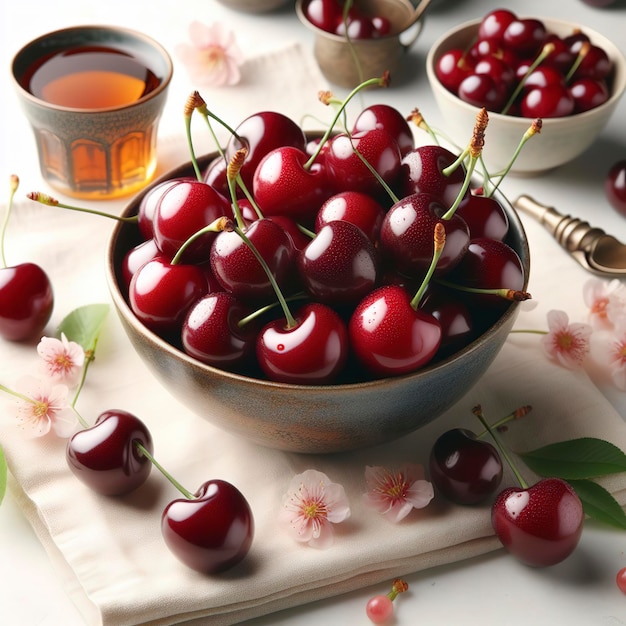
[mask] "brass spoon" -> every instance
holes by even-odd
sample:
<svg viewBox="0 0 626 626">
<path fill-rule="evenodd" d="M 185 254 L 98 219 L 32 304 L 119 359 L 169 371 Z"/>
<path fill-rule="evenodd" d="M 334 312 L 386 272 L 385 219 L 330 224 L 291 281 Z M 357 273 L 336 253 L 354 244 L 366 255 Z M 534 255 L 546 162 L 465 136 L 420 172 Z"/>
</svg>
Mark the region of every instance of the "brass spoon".
<svg viewBox="0 0 626 626">
<path fill-rule="evenodd" d="M 537 219 L 553 236 L 560 245 L 583 267 L 590 272 L 604 276 L 619 277 L 626 277 L 626 245 L 599 228 L 591 227 L 590 224 L 577 218 L 559 213 L 555 208 L 543 205 L 526 195 L 521 195 L 513 204 L 515 208 Z"/>
</svg>

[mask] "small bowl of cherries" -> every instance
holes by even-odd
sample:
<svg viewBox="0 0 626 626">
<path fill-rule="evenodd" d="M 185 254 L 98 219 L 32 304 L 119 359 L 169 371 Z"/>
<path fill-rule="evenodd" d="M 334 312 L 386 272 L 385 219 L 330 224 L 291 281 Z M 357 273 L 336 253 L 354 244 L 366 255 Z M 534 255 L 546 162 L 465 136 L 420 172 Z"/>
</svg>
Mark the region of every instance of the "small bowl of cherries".
<svg viewBox="0 0 626 626">
<path fill-rule="evenodd" d="M 497 139 L 487 142 L 483 156 L 488 169 L 494 173 L 506 166 L 512 152 L 534 119 L 542 119 L 541 134 L 528 143 L 510 171 L 522 175 L 537 175 L 575 159 L 591 145 L 608 122 L 626 88 L 626 60 L 617 46 L 601 34 L 585 26 L 558 19 L 538 17 L 520 17 L 508 9 L 500 8 L 446 32 L 432 46 L 426 60 L 427 76 L 446 125 L 446 131 L 456 142 L 481 106 L 489 111 L 489 136 Z"/>
<path fill-rule="evenodd" d="M 224 148 L 184 164 L 163 176 L 130 202 L 113 230 L 107 253 L 107 278 L 112 299 L 130 342 L 164 388 L 201 417 L 236 435 L 268 447 L 302 453 L 331 453 L 363 448 L 397 439 L 431 422 L 457 402 L 480 379 L 502 348 L 527 292 L 530 262 L 526 233 L 514 210 L 495 185 L 475 180 L 472 171 L 480 152 L 467 161 L 436 142 L 418 145 L 408 119 L 389 104 L 368 105 L 351 122 L 349 131 L 308 132 L 281 112 L 261 111 L 239 122 Z M 337 121 L 345 108 L 337 108 Z"/>
</svg>

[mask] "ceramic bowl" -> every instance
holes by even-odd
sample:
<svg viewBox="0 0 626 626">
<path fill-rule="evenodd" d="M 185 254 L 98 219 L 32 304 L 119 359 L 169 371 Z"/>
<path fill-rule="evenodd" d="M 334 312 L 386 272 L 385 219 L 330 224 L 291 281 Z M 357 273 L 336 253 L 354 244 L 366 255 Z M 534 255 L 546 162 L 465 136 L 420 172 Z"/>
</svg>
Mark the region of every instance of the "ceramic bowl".
<svg viewBox="0 0 626 626">
<path fill-rule="evenodd" d="M 586 27 L 563 20 L 547 18 L 540 18 L 547 30 L 563 37 L 580 28 L 590 37 L 592 43 L 600 46 L 606 51 L 614 66 L 611 82 L 611 96 L 605 103 L 591 110 L 566 117 L 543 119 L 541 133 L 527 142 L 511 170 L 516 175 L 537 175 L 564 164 L 576 158 L 588 148 L 607 124 L 626 88 L 626 60 L 616 45 L 602 35 Z M 478 108 L 463 101 L 444 87 L 436 77 L 435 69 L 438 59 L 447 51 L 453 48 L 466 49 L 476 39 L 480 18 L 462 24 L 446 32 L 432 46 L 427 56 L 426 67 L 428 79 L 445 124 L 445 132 L 453 141 L 465 146 L 469 139 L 467 129 L 472 128 Z M 490 112 L 483 156 L 488 169 L 494 173 L 507 165 L 522 137 L 533 120 Z"/>
<path fill-rule="evenodd" d="M 266 13 L 277 10 L 285 6 L 289 3 L 289 0 L 218 0 L 220 4 L 237 11 L 248 13 Z"/>
<path fill-rule="evenodd" d="M 107 281 L 114 306 L 133 347 L 160 383 L 182 404 L 220 428 L 267 447 L 301 453 L 331 453 L 358 449 L 390 441 L 412 432 L 434 420 L 463 397 L 482 376 L 502 347 L 517 316 L 518 304 L 511 304 L 499 320 L 482 335 L 456 354 L 409 375 L 350 384 L 310 386 L 277 383 L 228 372 L 203 364 L 167 342 L 145 327 L 134 315 L 127 301 L 120 270 L 124 254 L 141 240 L 136 224 L 117 222 L 107 248 L 106 267 Z M 498 194 L 511 224 L 507 242 L 516 250 L 524 266 L 527 287 L 530 263 L 527 239 L 521 222 L 506 199 Z M 188 163 L 167 174 L 153 184 L 178 176 L 193 176 L 192 164 Z M 141 193 L 124 210 L 122 215 L 136 215 L 142 197 Z M 215 155 L 208 155 L 199 161 L 203 169 Z"/>
<path fill-rule="evenodd" d="M 370 16 L 383 15 L 390 20 L 392 27 L 389 35 L 377 38 L 348 40 L 345 36 L 333 34 L 315 26 L 305 15 L 305 6 L 309 0 L 296 0 L 296 12 L 301 22 L 314 33 L 314 55 L 322 73 L 332 84 L 349 89 L 353 88 L 365 80 L 382 76 L 385 71 L 389 71 L 392 78 L 406 57 L 408 51 L 418 38 L 424 23 L 423 17 L 419 19 L 414 19 L 416 9 L 409 0 L 361 0 L 357 5 L 365 14 Z"/>
</svg>

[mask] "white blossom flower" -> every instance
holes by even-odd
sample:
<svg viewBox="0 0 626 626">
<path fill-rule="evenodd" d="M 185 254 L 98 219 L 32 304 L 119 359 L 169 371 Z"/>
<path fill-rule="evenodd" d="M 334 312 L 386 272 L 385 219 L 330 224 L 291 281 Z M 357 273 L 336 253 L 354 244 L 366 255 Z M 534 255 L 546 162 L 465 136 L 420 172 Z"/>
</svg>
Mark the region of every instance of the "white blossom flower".
<svg viewBox="0 0 626 626">
<path fill-rule="evenodd" d="M 194 20 L 189 27 L 189 34 L 191 42 L 179 44 L 176 49 L 177 55 L 186 67 L 191 79 L 199 86 L 220 86 L 237 84 L 241 78 L 240 66 L 243 62 L 243 54 L 236 41 L 234 33 L 228 30 L 220 23 L 216 22 L 210 26 Z"/>
<path fill-rule="evenodd" d="M 589 318 L 592 325 L 601 328 L 606 328 L 614 326 L 619 317 L 626 315 L 626 286 L 618 279 L 614 279 L 609 281 L 596 278 L 592 278 L 585 282 L 583 286 L 583 299 L 589 310 Z"/>
<path fill-rule="evenodd" d="M 403 519 L 413 508 L 417 509 L 427 507 L 435 494 L 431 483 L 424 479 L 424 471 L 423 466 L 416 464 L 405 464 L 397 471 L 391 471 L 386 468 L 377 466 L 366 466 L 365 477 L 368 490 L 363 496 L 365 503 L 372 507 L 392 522 L 396 523 Z"/>
<path fill-rule="evenodd" d="M 346 520 L 350 515 L 350 507 L 344 488 L 339 484 L 332 482 L 325 473 L 310 469 L 293 477 L 285 496 L 279 518 L 289 529 L 297 541 L 307 543 L 312 547 L 323 549 L 329 547 L 334 542 L 334 533 L 332 525 Z"/>
<path fill-rule="evenodd" d="M 68 339 L 63 333 L 60 339 L 52 337 L 42 337 L 37 347 L 37 351 L 43 360 L 43 367 L 44 373 L 57 383 L 65 384 L 71 387 L 76 385 L 80 377 L 85 358 L 85 354 L 81 345 Z"/>
<path fill-rule="evenodd" d="M 40 379 L 29 376 L 25 376 L 16 383 L 17 411 L 17 420 L 29 436 L 34 437 L 44 436 L 52 430 L 58 437 L 69 437 L 74 431 L 78 422 L 77 414 L 69 404 L 69 390 L 66 385 L 53 383 L 50 379 Z"/>
<path fill-rule="evenodd" d="M 593 329 L 588 323 L 569 323 L 569 317 L 564 311 L 552 310 L 547 313 L 547 318 L 549 331 L 540 339 L 548 358 L 569 369 L 576 369 L 581 367 L 590 351 L 590 337 Z"/>
</svg>

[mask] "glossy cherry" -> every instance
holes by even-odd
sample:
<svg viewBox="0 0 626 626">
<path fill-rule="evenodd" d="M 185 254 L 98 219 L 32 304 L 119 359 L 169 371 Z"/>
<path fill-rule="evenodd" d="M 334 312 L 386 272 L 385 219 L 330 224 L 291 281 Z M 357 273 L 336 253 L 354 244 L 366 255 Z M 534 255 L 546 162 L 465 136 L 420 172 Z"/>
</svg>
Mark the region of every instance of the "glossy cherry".
<svg viewBox="0 0 626 626">
<path fill-rule="evenodd" d="M 504 240 L 509 230 L 509 219 L 501 204 L 495 198 L 474 193 L 470 193 L 461 202 L 455 213 L 464 220 L 468 227 L 471 238 L 486 238 Z"/>
<path fill-rule="evenodd" d="M 136 317 L 146 326 L 158 334 L 179 333 L 184 319 L 190 306 L 207 292 L 207 280 L 203 271 L 199 266 L 188 264 L 173 264 L 160 256 L 146 263 L 133 275 L 129 288 L 129 303 Z"/>
<path fill-rule="evenodd" d="M 136 489 L 146 481 L 152 469 L 152 462 L 140 451 L 135 442 L 139 442 L 151 455 L 153 451 L 153 441 L 147 426 L 133 414 L 123 410 L 108 410 L 99 415 L 94 425 L 77 432 L 69 439 L 66 448 L 66 459 L 69 467 L 79 480 L 98 493 L 109 496 L 126 494 Z"/>
<path fill-rule="evenodd" d="M 300 280 L 306 291 L 313 299 L 330 304 L 355 304 L 376 286 L 379 274 L 378 254 L 372 242 L 364 232 L 352 223 L 342 220 L 334 220 L 323 226 L 298 257 L 298 267 Z"/>
<path fill-rule="evenodd" d="M 260 366 L 269 379 L 273 381 L 308 385 L 332 383 L 342 371 L 348 357 L 348 337 L 345 325 L 339 314 L 326 305 L 318 303 L 309 303 L 304 305 L 294 314 L 295 324 L 290 327 L 283 318 L 268 323 L 259 333 L 256 348 L 257 358 Z"/>
<path fill-rule="evenodd" d="M 310 22 L 319 28 L 327 32 L 335 32 L 336 27 L 342 18 L 342 9 L 337 0 L 309 0 L 305 5 L 304 10 L 304 14 Z"/>
<path fill-rule="evenodd" d="M 392 136 L 396 142 L 400 150 L 401 155 L 403 156 L 415 147 L 415 140 L 410 125 L 404 116 L 393 106 L 386 104 L 379 103 L 377 104 L 369 105 L 360 112 L 354 121 L 352 133 L 356 133 L 376 129 L 380 129 L 384 130 Z"/>
<path fill-rule="evenodd" d="M 232 216 L 229 202 L 207 183 L 196 180 L 180 180 L 164 192 L 157 205 L 153 222 L 154 238 L 160 250 L 171 259 L 186 241 L 197 232 L 221 216 Z M 208 232 L 198 239 L 184 251 L 184 260 L 190 262 L 199 262 L 208 260 L 211 243 L 216 236 L 215 232 Z"/>
<path fill-rule="evenodd" d="M 324 202 L 317 214 L 315 224 L 315 231 L 319 232 L 323 226 L 330 222 L 338 220 L 348 221 L 361 229 L 375 245 L 378 241 L 380 231 L 385 214 L 384 206 L 371 196 L 362 192 L 353 190 L 341 192 L 332 196 Z"/>
<path fill-rule="evenodd" d="M 144 241 L 130 249 L 125 254 L 121 264 L 121 274 L 122 284 L 128 290 L 133 276 L 144 264 L 153 259 L 159 257 L 168 260 L 166 256 L 159 250 L 154 239 L 151 238 Z"/>
<path fill-rule="evenodd" d="M 605 190 L 606 196 L 609 202 L 614 209 L 626 217 L 626 160 L 620 160 L 610 167 L 609 171 L 605 179 Z"/>
<path fill-rule="evenodd" d="M 497 9 L 489 12 L 483 16 L 479 25 L 478 32 L 478 38 L 482 39 L 487 38 L 492 38 L 498 41 L 501 41 L 508 26 L 517 18 L 516 14 L 509 10 L 505 9 Z"/>
<path fill-rule="evenodd" d="M 434 317 L 413 306 L 409 294 L 401 285 L 386 285 L 371 292 L 358 304 L 350 319 L 348 328 L 351 345 L 358 359 L 371 374 L 378 377 L 395 376 L 415 371 L 430 361 L 436 353 L 441 341 L 441 326 Z"/>
<path fill-rule="evenodd" d="M 54 297 L 52 285 L 49 276 L 38 264 L 26 262 L 14 266 L 0 267 L 0 336 L 9 341 L 23 341 L 31 339 L 37 339 L 51 317 L 54 305 Z"/>
<path fill-rule="evenodd" d="M 507 101 L 508 92 L 506 84 L 498 81 L 488 73 L 472 73 L 460 83 L 458 90 L 458 97 L 467 103 L 480 108 L 484 107 L 489 111 L 499 112 L 503 109 Z"/>
<path fill-rule="evenodd" d="M 509 23 L 502 36 L 503 44 L 521 57 L 532 57 L 537 54 L 543 45 L 547 36 L 547 32 L 545 26 L 541 20 L 534 18 L 518 18 Z"/>
<path fill-rule="evenodd" d="M 610 95 L 608 88 L 604 80 L 598 80 L 590 78 L 580 78 L 572 82 L 569 86 L 569 91 L 574 101 L 574 112 L 578 113 L 590 110 L 603 104 L 609 99 Z"/>
<path fill-rule="evenodd" d="M 526 489 L 513 487 L 503 490 L 493 503 L 491 518 L 493 528 L 504 547 L 520 561 L 530 566 L 541 567 L 554 565 L 562 561 L 572 553 L 578 544 L 582 533 L 584 518 L 583 507 L 579 498 L 571 486 L 563 480 L 556 478 L 547 478 L 540 481 Z"/>
<path fill-rule="evenodd" d="M 218 291 L 206 295 L 195 302 L 190 308 L 182 325 L 181 338 L 184 351 L 202 362 L 226 370 L 240 370 L 250 362 L 254 354 L 257 328 L 253 322 L 240 327 L 239 322 L 246 316 L 251 313 L 250 309 L 234 297 L 230 292 Z"/>
<path fill-rule="evenodd" d="M 478 439 L 473 432 L 463 428 L 456 428 L 445 432 L 436 440 L 431 450 L 429 460 L 430 477 L 434 484 L 446 498 L 456 503 L 467 505 L 480 503 L 490 497 L 500 485 L 503 474 L 503 466 L 499 453 L 491 443 Z"/>
<path fill-rule="evenodd" d="M 454 48 L 443 53 L 436 63 L 435 70 L 438 79 L 448 90 L 457 93 L 460 83 L 473 71 L 473 62 L 467 58 L 466 51 L 460 48 Z"/>
<path fill-rule="evenodd" d="M 554 83 L 543 87 L 538 87 L 529 89 L 522 98 L 520 108 L 521 116 L 531 118 L 548 118 L 563 117 L 571 115 L 574 111 L 575 104 L 574 99 L 568 89 L 563 85 Z"/>
<path fill-rule="evenodd" d="M 215 479 L 204 482 L 191 498 L 181 498 L 174 500 L 167 505 L 162 513 L 161 528 L 164 541 L 172 553 L 189 568 L 205 574 L 215 574 L 233 567 L 239 563 L 248 553 L 254 537 L 254 519 L 249 503 L 241 492 L 232 484 L 223 480 Z"/>
<path fill-rule="evenodd" d="M 152 238 L 154 234 L 154 218 L 158 204 L 165 192 L 170 188 L 182 180 L 188 181 L 193 179 L 189 177 L 175 178 L 161 182 L 149 188 L 141 198 L 138 209 L 138 226 L 143 239 L 147 240 Z"/>
</svg>

